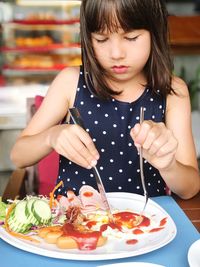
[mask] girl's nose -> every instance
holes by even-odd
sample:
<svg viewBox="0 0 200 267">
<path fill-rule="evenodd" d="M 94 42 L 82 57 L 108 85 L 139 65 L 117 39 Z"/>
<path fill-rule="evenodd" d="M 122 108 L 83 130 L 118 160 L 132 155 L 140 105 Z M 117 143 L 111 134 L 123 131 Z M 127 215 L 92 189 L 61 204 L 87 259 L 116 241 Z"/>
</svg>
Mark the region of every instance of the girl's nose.
<svg viewBox="0 0 200 267">
<path fill-rule="evenodd" d="M 122 41 L 118 40 L 116 41 L 111 42 L 110 53 L 112 59 L 120 59 L 124 58 L 126 53 L 125 54 L 125 50 L 123 46 Z"/>
</svg>

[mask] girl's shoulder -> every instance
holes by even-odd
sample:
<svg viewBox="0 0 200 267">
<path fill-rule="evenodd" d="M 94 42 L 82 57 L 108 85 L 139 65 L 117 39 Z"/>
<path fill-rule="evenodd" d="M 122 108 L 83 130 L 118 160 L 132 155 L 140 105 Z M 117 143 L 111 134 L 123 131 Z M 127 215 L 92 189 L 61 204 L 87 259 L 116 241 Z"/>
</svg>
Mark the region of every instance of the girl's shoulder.
<svg viewBox="0 0 200 267">
<path fill-rule="evenodd" d="M 189 93 L 187 84 L 186 83 L 184 80 L 177 76 L 173 76 L 172 79 L 172 81 L 171 85 L 176 95 L 187 96 L 188 96 Z"/>
<path fill-rule="evenodd" d="M 179 110 L 179 111 L 185 108 L 189 109 L 190 103 L 190 97 L 188 87 L 185 81 L 180 78 L 181 77 L 173 76 L 172 79 L 172 83 L 171 85 L 174 92 L 168 95 L 167 100 L 167 110 Z"/>
<path fill-rule="evenodd" d="M 79 66 L 75 67 L 69 67 L 65 68 L 56 76 L 51 85 L 49 89 L 49 91 L 53 91 L 58 92 L 59 89 L 59 94 L 66 98 L 70 101 L 70 99 L 74 98 L 75 93 L 79 78 L 80 68 Z"/>
<path fill-rule="evenodd" d="M 66 67 L 63 69 L 62 70 L 61 72 L 60 70 L 60 74 L 63 73 L 69 74 L 67 73 L 74 74 L 79 74 L 80 68 L 80 66 L 69 66 L 71 67 Z"/>
<path fill-rule="evenodd" d="M 56 77 L 54 81 L 55 82 L 57 83 L 58 82 L 62 84 L 60 85 L 65 84 L 66 86 L 66 81 L 68 86 L 68 82 L 72 82 L 72 84 L 73 84 L 77 83 L 78 77 L 79 79 L 80 67 L 78 66 L 76 67 L 67 67 L 65 68 L 61 71 L 60 72 Z"/>
</svg>

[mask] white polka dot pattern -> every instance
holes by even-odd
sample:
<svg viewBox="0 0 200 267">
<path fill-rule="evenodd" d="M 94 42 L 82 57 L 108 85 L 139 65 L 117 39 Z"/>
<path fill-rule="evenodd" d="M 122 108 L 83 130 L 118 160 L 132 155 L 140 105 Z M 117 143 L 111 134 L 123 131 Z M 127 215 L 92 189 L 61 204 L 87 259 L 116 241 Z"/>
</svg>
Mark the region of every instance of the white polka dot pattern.
<svg viewBox="0 0 200 267">
<path fill-rule="evenodd" d="M 79 109 L 88 133 L 90 134 L 94 143 L 100 154 L 100 158 L 97 165 L 99 171 L 103 181 L 105 188 L 107 192 L 113 191 L 128 192 L 143 194 L 140 177 L 139 160 L 138 152 L 130 136 L 130 130 L 139 120 L 140 107 L 145 106 L 145 119 L 160 122 L 164 122 L 165 108 L 165 99 L 158 93 L 154 94 L 147 87 L 142 95 L 134 103 L 123 102 L 113 99 L 105 101 L 97 98 L 93 92 L 93 87 L 89 90 L 84 80 L 83 69 L 81 68 L 79 81 L 74 105 Z M 82 185 L 88 184 L 96 188 L 96 184 L 92 170 L 85 169 L 79 166 L 60 155 L 60 166 L 59 170 L 58 181 L 63 180 L 65 186 L 59 189 L 59 194 L 65 194 L 66 190 L 71 189 L 77 193 Z M 166 186 L 158 171 L 144 159 L 144 169 L 149 196 L 164 195 Z"/>
</svg>

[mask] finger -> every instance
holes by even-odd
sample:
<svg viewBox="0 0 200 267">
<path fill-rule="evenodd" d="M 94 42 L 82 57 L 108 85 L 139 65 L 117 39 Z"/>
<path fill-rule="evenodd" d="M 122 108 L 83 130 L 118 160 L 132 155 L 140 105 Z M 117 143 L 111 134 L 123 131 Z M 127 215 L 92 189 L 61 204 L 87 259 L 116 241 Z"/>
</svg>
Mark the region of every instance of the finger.
<svg viewBox="0 0 200 267">
<path fill-rule="evenodd" d="M 136 147 L 140 147 L 140 144 L 137 143 L 136 140 L 135 140 L 140 130 L 140 124 L 139 123 L 135 124 L 135 126 L 131 129 L 130 134 L 130 135 L 132 138 Z"/>
<path fill-rule="evenodd" d="M 160 149 L 167 143 L 168 139 L 162 135 L 162 136 L 157 137 L 153 142 L 152 140 L 152 145 L 151 143 L 150 148 L 147 149 L 149 154 L 152 155 L 156 154 L 159 150 Z"/>
<path fill-rule="evenodd" d="M 70 125 L 70 128 L 68 125 L 68 130 L 63 132 L 65 134 L 59 136 L 61 137 L 57 139 L 57 152 L 58 152 L 69 159 L 78 164 L 87 168 L 91 168 L 89 167 L 94 166 L 97 164 L 96 158 L 92 155 L 89 152 L 81 140 L 82 135 L 85 135 L 92 143 L 92 141 L 88 133 L 78 125 Z M 76 159 L 77 156 L 77 161 Z"/>
<path fill-rule="evenodd" d="M 84 157 L 75 149 L 74 148 L 69 142 L 66 148 L 66 146 L 61 146 L 61 150 L 60 154 L 67 158 L 71 161 L 85 168 L 90 169 L 92 168 L 90 167 L 92 167 Z"/>
<path fill-rule="evenodd" d="M 142 146 L 143 146 L 144 149 L 149 150 L 149 154 L 150 153 L 154 154 L 159 148 L 162 145 L 166 142 L 167 142 L 167 136 L 166 131 L 167 133 L 165 125 L 162 123 L 152 123 L 154 124 L 149 124 L 151 127 L 148 132 L 145 140 Z"/>
<path fill-rule="evenodd" d="M 144 149 L 149 150 L 147 151 L 151 154 L 154 154 L 158 149 L 161 144 L 162 144 L 164 140 L 161 140 L 164 138 L 159 137 L 160 135 L 160 133 L 156 131 L 153 130 L 149 132 L 142 146 L 143 146 Z"/>
<path fill-rule="evenodd" d="M 167 155 L 171 153 L 175 153 L 177 149 L 178 145 L 178 143 L 176 139 L 175 138 L 171 138 L 169 141 L 159 148 L 160 149 L 156 152 L 156 156 L 160 157 L 164 157 L 162 156 Z"/>
<path fill-rule="evenodd" d="M 153 127 L 153 122 L 149 121 L 144 121 L 141 125 L 140 123 L 140 128 L 136 136 L 135 137 L 135 142 L 141 145 L 143 145 L 151 128 Z"/>
<path fill-rule="evenodd" d="M 140 125 L 138 122 L 137 125 L 136 123 L 132 129 L 131 128 L 130 134 L 133 139 L 135 139 L 138 134 L 140 130 Z"/>
<path fill-rule="evenodd" d="M 87 147 L 82 143 L 76 147 L 76 151 L 87 161 L 89 165 L 94 166 L 92 167 L 96 166 L 97 162 L 97 161 L 93 154 L 91 154 Z"/>
<path fill-rule="evenodd" d="M 72 138 L 70 139 L 72 144 L 72 145 L 76 147 L 76 150 L 82 150 L 84 155 L 84 151 L 86 151 L 82 145 L 83 144 L 87 149 L 92 156 L 94 160 L 98 160 L 100 156 L 96 148 L 92 139 L 88 133 L 81 127 L 78 125 L 73 125 L 72 128 L 74 134 Z M 74 141 L 74 139 L 77 137 L 79 138 Z M 77 140 L 78 143 L 76 143 Z M 89 157 L 87 156 L 86 156 L 87 158 Z M 81 140 L 81 144 L 80 142 Z"/>
<path fill-rule="evenodd" d="M 71 145 L 76 152 L 77 153 L 83 158 L 87 161 L 88 165 L 92 166 L 94 167 L 97 163 L 97 161 L 95 157 L 90 151 L 87 146 L 82 142 L 92 142 L 91 138 L 89 136 L 88 140 L 86 140 L 83 138 L 80 139 L 79 136 L 74 136 L 73 141 L 70 142 Z"/>
<path fill-rule="evenodd" d="M 150 131 L 144 144 L 143 145 L 144 149 L 147 149 L 149 154 L 153 155 L 154 154 L 163 146 L 166 144 L 171 137 L 171 133 L 167 130 L 164 129 L 159 131 L 160 130 L 155 128 L 157 127 L 153 127 L 151 131 Z"/>
<path fill-rule="evenodd" d="M 94 159 L 98 160 L 99 158 L 99 154 L 96 148 L 94 143 L 89 134 L 85 131 L 81 134 L 80 138 L 82 142 L 88 150 L 91 155 L 92 155 Z"/>
</svg>

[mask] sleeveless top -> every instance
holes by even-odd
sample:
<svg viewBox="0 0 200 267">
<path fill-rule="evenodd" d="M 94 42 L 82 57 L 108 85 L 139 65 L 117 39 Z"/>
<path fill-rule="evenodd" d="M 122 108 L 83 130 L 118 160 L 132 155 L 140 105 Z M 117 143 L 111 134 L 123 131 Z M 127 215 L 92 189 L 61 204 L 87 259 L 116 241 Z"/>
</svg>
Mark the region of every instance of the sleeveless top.
<svg viewBox="0 0 200 267">
<path fill-rule="evenodd" d="M 78 108 L 83 120 L 86 130 L 90 135 L 100 155 L 100 158 L 96 166 L 102 179 L 106 192 L 127 192 L 143 194 L 143 192 L 140 175 L 139 160 L 139 154 L 130 135 L 130 130 L 135 124 L 139 122 L 140 107 L 145 106 L 144 120 L 152 120 L 156 122 L 164 122 L 165 118 L 166 102 L 166 98 L 162 97 L 158 89 L 156 94 L 146 88 L 141 96 L 135 101 L 131 103 L 119 101 L 113 98 L 110 100 L 101 100 L 92 93 L 95 90 L 87 87 L 84 77 L 84 71 L 81 65 L 74 106 Z M 80 187 L 86 184 L 92 186 L 97 189 L 95 178 L 92 169 L 90 170 L 83 168 L 60 155 L 59 166 L 59 172 L 57 182 L 63 181 L 65 187 L 61 187 L 55 192 L 55 196 L 59 194 L 66 195 L 66 191 L 71 189 L 78 195 Z M 144 172 L 147 189 L 149 196 L 157 196 L 166 194 L 166 185 L 158 170 L 152 166 L 144 159 Z M 73 123 L 71 119 L 69 123 Z"/>
</svg>

